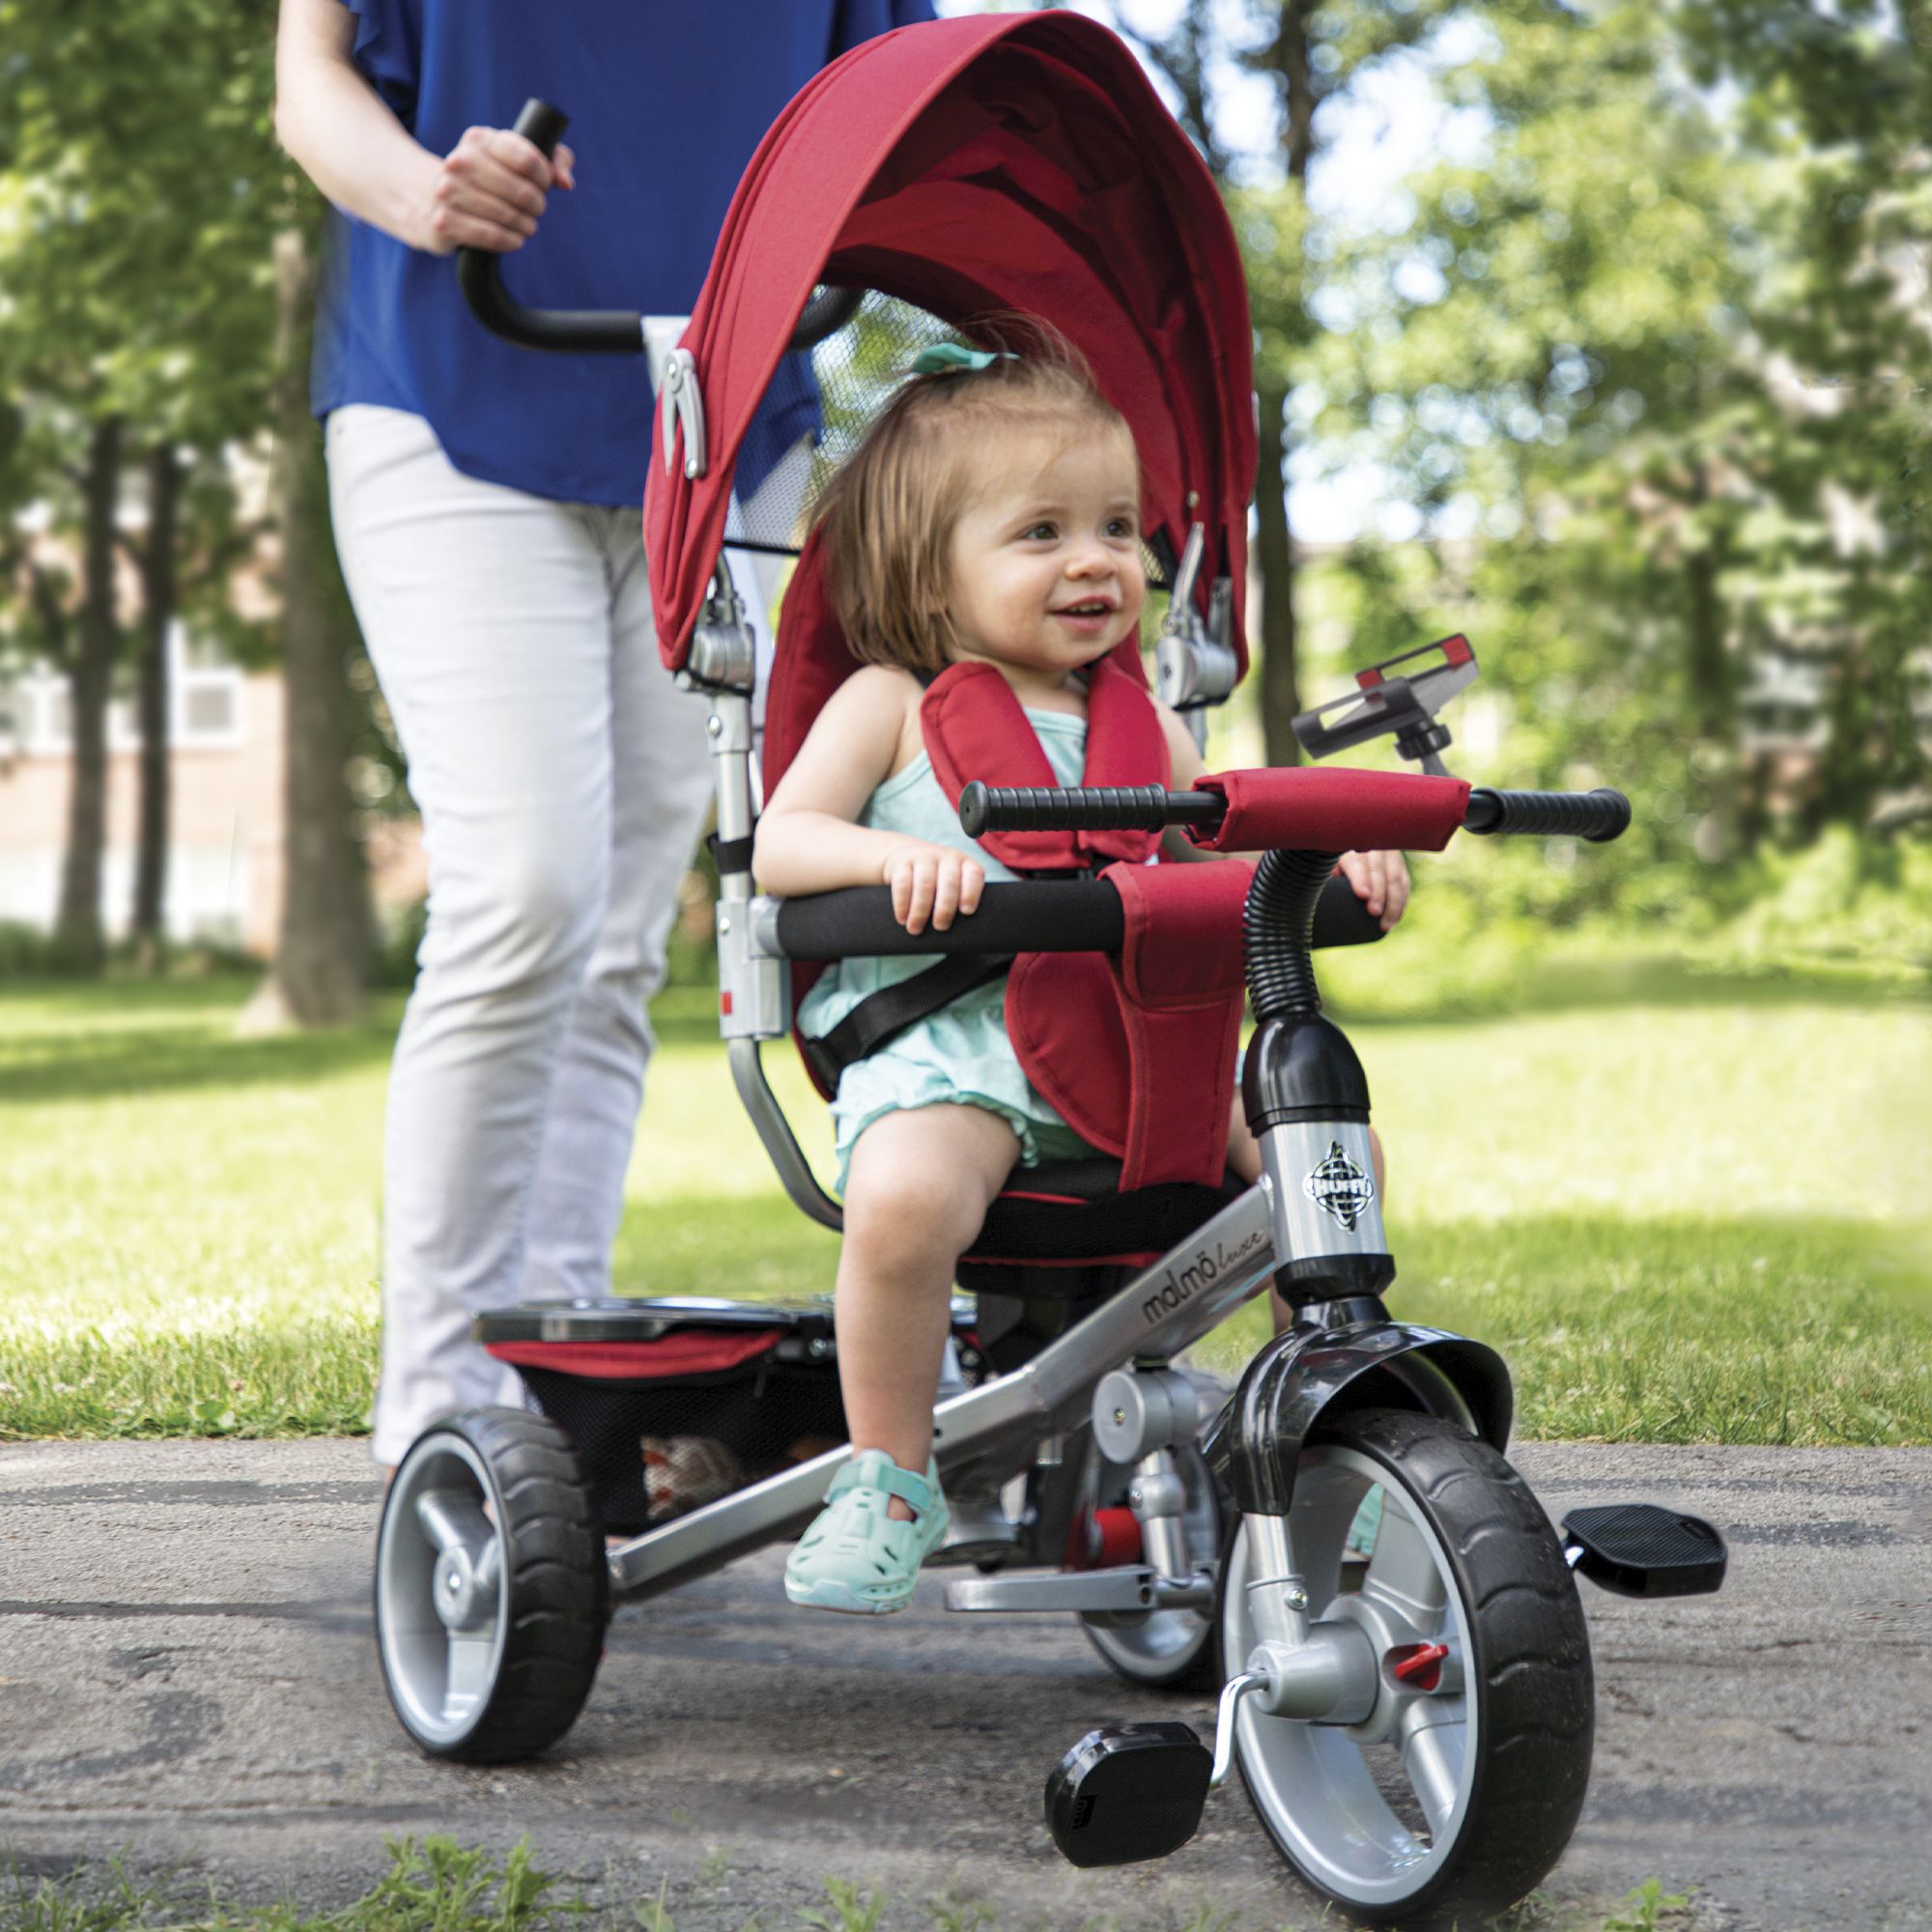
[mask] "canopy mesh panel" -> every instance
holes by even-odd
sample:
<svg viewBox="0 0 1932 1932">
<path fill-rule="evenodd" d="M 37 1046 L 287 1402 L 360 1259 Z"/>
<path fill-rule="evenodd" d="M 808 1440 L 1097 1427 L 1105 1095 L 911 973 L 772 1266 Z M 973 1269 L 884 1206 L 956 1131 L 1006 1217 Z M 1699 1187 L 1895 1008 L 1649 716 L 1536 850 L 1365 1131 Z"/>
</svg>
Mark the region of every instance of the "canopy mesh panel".
<svg viewBox="0 0 1932 1932">
<path fill-rule="evenodd" d="M 816 440 L 803 439 L 778 460 L 749 500 L 732 496 L 724 542 L 744 549 L 796 555 L 809 528 L 812 508 L 831 475 L 852 454 L 869 427 L 910 377 L 920 352 L 938 343 L 961 340 L 961 332 L 923 309 L 875 291 L 867 291 L 851 320 L 809 352 L 821 420 Z M 1151 588 L 1167 588 L 1168 572 L 1163 559 L 1144 544 L 1143 559 Z"/>
</svg>

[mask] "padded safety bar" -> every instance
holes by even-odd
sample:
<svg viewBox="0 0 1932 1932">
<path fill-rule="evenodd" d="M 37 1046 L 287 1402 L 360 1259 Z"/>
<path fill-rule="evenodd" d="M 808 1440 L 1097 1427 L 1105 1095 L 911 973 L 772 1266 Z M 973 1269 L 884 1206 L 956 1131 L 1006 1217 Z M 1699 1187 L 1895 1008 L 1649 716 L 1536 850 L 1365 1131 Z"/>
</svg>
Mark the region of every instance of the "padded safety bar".
<svg viewBox="0 0 1932 1932">
<path fill-rule="evenodd" d="M 777 945 L 786 957 L 799 960 L 829 960 L 849 956 L 975 952 L 1115 952 L 1122 943 L 1124 923 L 1121 900 L 1111 884 L 1100 880 L 1035 880 L 986 885 L 978 910 L 942 933 L 929 929 L 914 937 L 893 917 L 889 888 L 855 888 L 791 898 L 780 903 L 776 917 Z M 1383 938 L 1382 929 L 1346 880 L 1338 876 L 1327 883 L 1318 905 L 1313 941 L 1317 948 L 1366 944 Z"/>
<path fill-rule="evenodd" d="M 1475 789 L 1453 778 L 1333 769 L 1289 768 L 1203 775 L 1193 790 L 1171 791 L 1159 786 L 1057 788 L 964 786 L 958 803 L 962 828 L 977 838 L 988 830 L 1126 829 L 1152 831 L 1179 825 L 1204 849 L 1331 851 L 1381 847 L 1440 850 L 1459 827 L 1480 835 L 1575 836 L 1597 843 L 1616 839 L 1632 822 L 1629 798 L 1608 786 L 1582 793 Z"/>
</svg>

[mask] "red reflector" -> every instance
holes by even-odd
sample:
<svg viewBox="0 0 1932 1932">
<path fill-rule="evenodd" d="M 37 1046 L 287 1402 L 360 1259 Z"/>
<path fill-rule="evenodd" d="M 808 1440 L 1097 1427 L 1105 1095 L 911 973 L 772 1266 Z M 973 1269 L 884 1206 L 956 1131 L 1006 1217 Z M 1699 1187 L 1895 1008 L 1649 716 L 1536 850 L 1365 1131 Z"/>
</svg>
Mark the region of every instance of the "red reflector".
<svg viewBox="0 0 1932 1932">
<path fill-rule="evenodd" d="M 1458 634 L 1442 640 L 1441 646 L 1446 666 L 1457 666 L 1470 661 L 1473 656 L 1472 649 L 1464 636 Z"/>
<path fill-rule="evenodd" d="M 720 1009 L 723 1015 L 729 1016 L 733 1011 L 732 995 L 731 990 L 725 989 L 721 992 L 721 1000 Z"/>
<path fill-rule="evenodd" d="M 1403 1646 L 1391 1650 L 1385 1655 L 1384 1662 L 1393 1677 L 1424 1692 L 1435 1690 L 1439 1682 L 1441 1663 L 1448 1654 L 1447 1646 L 1438 1643 Z"/>
<path fill-rule="evenodd" d="M 1074 1570 L 1112 1567 L 1141 1562 L 1144 1551 L 1140 1523 L 1128 1507 L 1115 1507 L 1096 1509 L 1083 1519 L 1076 1519 L 1069 1533 L 1066 1566 Z"/>
<path fill-rule="evenodd" d="M 1370 668 L 1359 671 L 1355 674 L 1358 687 L 1366 690 L 1383 683 L 1383 675 L 1379 669 Z"/>
</svg>

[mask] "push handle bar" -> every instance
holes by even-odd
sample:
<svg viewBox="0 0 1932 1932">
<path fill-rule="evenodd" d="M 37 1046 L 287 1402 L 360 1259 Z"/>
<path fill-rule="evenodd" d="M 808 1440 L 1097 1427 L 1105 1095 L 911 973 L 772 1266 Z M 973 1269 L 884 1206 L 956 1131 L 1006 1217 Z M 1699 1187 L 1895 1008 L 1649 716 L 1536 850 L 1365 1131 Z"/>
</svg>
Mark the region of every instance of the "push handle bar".
<svg viewBox="0 0 1932 1932">
<path fill-rule="evenodd" d="M 641 354 L 644 347 L 642 315 L 631 310 L 539 310 L 516 300 L 503 286 L 498 253 L 466 246 L 456 251 L 459 284 L 472 312 L 492 333 L 522 347 L 565 353 Z M 787 346 L 792 351 L 807 351 L 848 322 L 863 298 L 863 289 L 819 288 L 806 305 Z M 557 107 L 532 97 L 519 113 L 513 130 L 530 140 L 549 160 L 568 125 L 568 117 Z"/>
<path fill-rule="evenodd" d="M 1217 793 L 1197 790 L 1174 791 L 1155 785 L 1122 787 L 989 787 L 976 781 L 962 788 L 959 800 L 960 826 L 975 838 L 989 831 L 1116 830 L 1158 831 L 1174 824 L 1216 828 L 1225 814 L 1226 801 Z M 1628 828 L 1633 813 L 1628 798 L 1613 789 L 1601 788 L 1585 793 L 1471 789 L 1464 818 L 1464 828 L 1473 833 L 1578 837 L 1597 843 L 1614 839 Z"/>
<path fill-rule="evenodd" d="M 1579 838 L 1591 842 L 1607 842 L 1620 837 L 1633 820 L 1629 798 L 1612 788 L 1601 787 L 1586 793 L 1472 789 L 1463 822 L 1467 830 L 1478 835 L 1506 834 Z"/>
<path fill-rule="evenodd" d="M 521 347 L 570 353 L 641 354 L 644 346 L 641 316 L 638 312 L 610 310 L 537 310 L 515 299 L 503 286 L 498 253 L 466 246 L 457 251 L 459 283 L 470 309 L 491 332 Z M 517 117 L 513 130 L 530 140 L 549 160 L 569 123 L 564 112 L 537 98 L 529 99 Z"/>
</svg>

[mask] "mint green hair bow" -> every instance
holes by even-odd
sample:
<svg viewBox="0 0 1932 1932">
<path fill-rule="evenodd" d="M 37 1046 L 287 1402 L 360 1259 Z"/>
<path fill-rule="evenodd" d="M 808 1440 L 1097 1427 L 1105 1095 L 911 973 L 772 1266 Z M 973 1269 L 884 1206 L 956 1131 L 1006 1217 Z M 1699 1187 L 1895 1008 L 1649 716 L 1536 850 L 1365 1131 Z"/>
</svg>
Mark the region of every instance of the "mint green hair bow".
<svg viewBox="0 0 1932 1932">
<path fill-rule="evenodd" d="M 973 350 L 952 341 L 928 346 L 919 354 L 912 364 L 913 373 L 922 376 L 950 374 L 964 370 L 984 371 L 1001 359 L 1020 359 L 1011 352 L 995 352 Z"/>
</svg>

